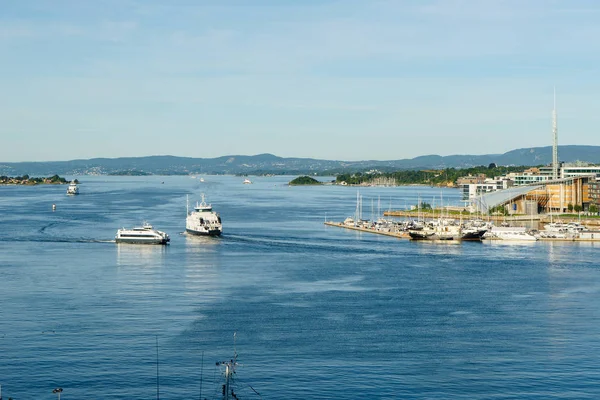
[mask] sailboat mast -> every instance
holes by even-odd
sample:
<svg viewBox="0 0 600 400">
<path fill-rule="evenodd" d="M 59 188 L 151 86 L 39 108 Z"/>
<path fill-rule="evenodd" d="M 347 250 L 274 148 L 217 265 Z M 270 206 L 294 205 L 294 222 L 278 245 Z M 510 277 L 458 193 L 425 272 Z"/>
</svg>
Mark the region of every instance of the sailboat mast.
<svg viewBox="0 0 600 400">
<path fill-rule="evenodd" d="M 361 221 L 363 218 L 362 213 L 363 201 L 363 197 L 361 194 L 360 199 L 360 200 L 359 204 L 360 202 L 359 218 Z"/>
<path fill-rule="evenodd" d="M 356 206 L 355 215 L 355 224 L 358 223 L 358 222 L 360 218 L 359 211 L 359 207 L 360 197 L 358 189 L 357 192 Z"/>
<path fill-rule="evenodd" d="M 374 201 L 375 200 L 371 199 L 371 222 L 372 222 L 376 221 L 374 219 Z"/>
</svg>

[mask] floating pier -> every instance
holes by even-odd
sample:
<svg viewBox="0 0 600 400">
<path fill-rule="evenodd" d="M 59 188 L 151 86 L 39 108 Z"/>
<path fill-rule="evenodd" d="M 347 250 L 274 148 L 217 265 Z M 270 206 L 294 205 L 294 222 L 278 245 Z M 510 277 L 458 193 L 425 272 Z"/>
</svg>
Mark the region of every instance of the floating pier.
<svg viewBox="0 0 600 400">
<path fill-rule="evenodd" d="M 388 232 L 379 230 L 372 228 L 368 228 L 351 225 L 347 225 L 343 223 L 339 222 L 325 221 L 324 224 L 330 226 L 363 232 L 388 236 L 403 239 L 410 239 L 409 233 L 404 231 L 396 232 Z M 586 235 L 583 237 L 538 237 L 538 241 L 567 242 L 600 242 L 600 231 L 597 231 L 598 235 Z M 483 237 L 482 240 L 485 241 L 492 240 L 496 241 L 515 242 L 494 237 Z M 531 243 L 535 243 L 533 240 Z"/>
<path fill-rule="evenodd" d="M 398 238 L 409 239 L 410 237 L 407 232 L 401 231 L 403 232 L 387 232 L 378 230 L 371 228 L 367 228 L 350 225 L 345 225 L 344 223 L 340 223 L 336 222 L 327 221 L 323 224 L 330 226 L 333 226 L 346 229 L 364 232 L 372 233 L 377 234 L 394 237 Z"/>
</svg>

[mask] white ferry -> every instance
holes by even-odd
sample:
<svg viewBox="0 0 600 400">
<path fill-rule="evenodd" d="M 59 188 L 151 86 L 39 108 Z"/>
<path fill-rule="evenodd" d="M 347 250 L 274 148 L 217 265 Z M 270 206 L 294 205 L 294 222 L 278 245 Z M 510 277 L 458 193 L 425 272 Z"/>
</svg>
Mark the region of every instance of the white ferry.
<svg viewBox="0 0 600 400">
<path fill-rule="evenodd" d="M 243 184 L 252 184 L 252 181 L 250 179 L 246 178 L 243 182 Z"/>
<path fill-rule="evenodd" d="M 77 184 L 74 179 L 73 181 L 71 181 L 67 189 L 67 195 L 75 195 L 79 194 L 79 189 Z"/>
<path fill-rule="evenodd" d="M 115 242 L 118 243 L 145 244 L 162 244 L 160 245 L 168 244 L 170 237 L 164 232 L 156 230 L 149 223 L 145 222 L 142 227 L 135 227 L 130 229 L 124 228 L 119 229 L 115 237 Z"/>
<path fill-rule="evenodd" d="M 188 199 L 186 225 L 186 232 L 194 235 L 215 236 L 221 235 L 222 231 L 222 222 L 219 214 L 212 210 L 212 205 L 206 203 L 204 193 L 201 196 L 201 202 L 196 204 L 192 212 L 189 211 L 189 201 Z"/>
</svg>

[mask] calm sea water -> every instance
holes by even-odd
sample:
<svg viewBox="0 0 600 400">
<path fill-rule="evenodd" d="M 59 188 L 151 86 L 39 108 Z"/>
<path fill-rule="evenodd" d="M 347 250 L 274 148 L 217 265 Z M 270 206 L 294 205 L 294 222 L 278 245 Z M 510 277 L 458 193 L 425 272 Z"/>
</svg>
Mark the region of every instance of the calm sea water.
<svg viewBox="0 0 600 400">
<path fill-rule="evenodd" d="M 243 185 L 240 177 L 207 176 L 204 183 L 189 177 L 81 177 L 80 196 L 66 197 L 66 186 L 0 187 L 0 378 L 4 399 L 53 399 L 52 388 L 63 387 L 62 399 L 157 399 L 157 359 L 159 374 L 159 396 L 164 399 L 218 398 L 221 375 L 214 362 L 231 359 L 235 347 L 239 355 L 236 385 L 239 397 L 249 399 L 386 399 L 596 399 L 600 397 L 600 245 L 588 243 L 537 243 L 531 244 L 481 243 L 443 244 L 409 241 L 323 226 L 324 219 L 341 221 L 355 212 L 356 189 L 345 187 L 287 187 L 288 177 L 253 178 L 254 185 Z M 419 187 L 363 188 L 363 216 L 369 217 L 379 209 L 402 208 L 418 201 L 443 197 L 444 203 L 459 204 L 459 191 Z M 203 191 L 224 220 L 224 234 L 220 239 L 184 236 L 186 194 L 195 202 Z M 139 225 L 144 219 L 172 235 L 170 246 L 117 245 L 112 241 L 117 227 Z"/>
</svg>

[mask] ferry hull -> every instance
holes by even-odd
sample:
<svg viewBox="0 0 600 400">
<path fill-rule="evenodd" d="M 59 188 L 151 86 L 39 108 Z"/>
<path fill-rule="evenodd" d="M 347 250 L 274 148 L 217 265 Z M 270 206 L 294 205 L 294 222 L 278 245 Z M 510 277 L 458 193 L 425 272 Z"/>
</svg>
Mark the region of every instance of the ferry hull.
<svg viewBox="0 0 600 400">
<path fill-rule="evenodd" d="M 156 245 L 166 245 L 169 243 L 169 239 L 147 239 L 125 238 L 116 238 L 115 241 L 117 243 L 133 244 Z"/>
<path fill-rule="evenodd" d="M 220 236 L 222 233 L 222 231 L 217 229 L 213 230 L 203 231 L 198 231 L 187 228 L 186 227 L 186 232 L 193 235 L 202 236 Z"/>
</svg>

